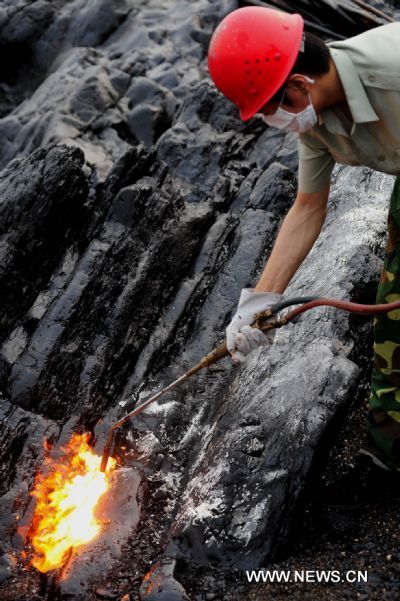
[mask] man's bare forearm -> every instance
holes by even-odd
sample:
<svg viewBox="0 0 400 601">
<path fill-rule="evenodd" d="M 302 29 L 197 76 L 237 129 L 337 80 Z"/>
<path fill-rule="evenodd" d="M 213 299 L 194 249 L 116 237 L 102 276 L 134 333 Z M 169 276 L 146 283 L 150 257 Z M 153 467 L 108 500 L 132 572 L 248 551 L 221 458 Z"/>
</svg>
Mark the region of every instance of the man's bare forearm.
<svg viewBox="0 0 400 601">
<path fill-rule="evenodd" d="M 311 249 L 320 232 L 325 219 L 327 210 L 326 206 L 329 190 L 329 186 L 317 195 L 299 195 L 284 219 L 273 248 L 262 275 L 254 290 L 258 292 L 268 291 L 272 292 L 283 293 L 295 273 Z"/>
</svg>

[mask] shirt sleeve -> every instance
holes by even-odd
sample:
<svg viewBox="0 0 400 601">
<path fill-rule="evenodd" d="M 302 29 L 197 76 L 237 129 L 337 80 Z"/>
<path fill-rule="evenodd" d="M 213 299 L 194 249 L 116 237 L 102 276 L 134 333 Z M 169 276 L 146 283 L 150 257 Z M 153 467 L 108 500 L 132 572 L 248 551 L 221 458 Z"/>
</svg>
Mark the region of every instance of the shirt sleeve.
<svg viewBox="0 0 400 601">
<path fill-rule="evenodd" d="M 299 137 L 298 142 L 299 168 L 298 166 L 298 190 L 305 193 L 312 193 L 317 192 L 329 183 L 335 161 L 327 148 L 322 146 L 311 146 Z"/>
</svg>

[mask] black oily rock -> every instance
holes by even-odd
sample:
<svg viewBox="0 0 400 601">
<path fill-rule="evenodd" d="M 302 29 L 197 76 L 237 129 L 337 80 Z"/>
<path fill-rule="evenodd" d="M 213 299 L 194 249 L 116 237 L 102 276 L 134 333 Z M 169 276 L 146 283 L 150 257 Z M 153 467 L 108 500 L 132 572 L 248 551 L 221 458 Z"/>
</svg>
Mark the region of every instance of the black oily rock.
<svg viewBox="0 0 400 601">
<path fill-rule="evenodd" d="M 272 348 L 254 352 L 219 398 L 219 408 L 214 407 L 213 419 L 209 422 L 206 446 L 198 432 L 199 447 L 172 531 L 182 548 L 190 548 L 197 559 L 205 562 L 210 555 L 249 570 L 260 564 L 285 538 L 291 527 L 292 512 L 304 486 L 307 471 L 324 430 L 336 411 L 350 400 L 359 377 L 359 367 L 348 357 L 353 344 L 348 337 L 349 316 L 342 312 L 325 312 L 326 317 L 321 320 L 321 309 L 305 313 L 299 322 L 277 330 Z M 335 171 L 331 210 L 318 241 L 288 287 L 287 298 L 310 293 L 348 299 L 349 291 L 369 282 L 371 286 L 376 285 L 381 261 L 370 250 L 381 244 L 386 218 L 387 200 L 390 196 L 392 178 L 374 172 L 365 179 L 362 169 L 357 175 L 350 169 L 340 167 Z M 262 424 L 262 445 L 252 446 L 260 435 L 260 426 L 248 421 L 249 414 L 257 418 L 256 424 Z M 340 227 L 342 222 L 351 223 L 351 227 Z M 238 429 L 238 422 L 246 425 Z"/>
<path fill-rule="evenodd" d="M 31 151 L 51 140 L 56 143 L 71 143 L 82 148 L 88 161 L 95 165 L 103 181 L 116 159 L 129 147 L 129 141 L 122 133 L 126 128 L 114 126 L 122 121 L 126 124 L 129 112 L 135 102 L 141 102 L 135 91 L 135 77 L 142 77 L 153 83 L 149 86 L 162 85 L 162 93 L 146 100 L 153 112 L 165 111 L 171 120 L 188 88 L 199 83 L 203 77 L 204 67 L 199 65 L 206 55 L 205 42 L 220 19 L 237 5 L 233 0 L 225 0 L 216 4 L 207 0 L 202 0 L 195 5 L 189 2 L 161 5 L 156 8 L 131 0 L 94 0 L 88 4 L 85 0 L 79 0 L 74 3 L 60 1 L 55 11 L 49 2 L 34 2 L 28 0 L 22 4 L 19 11 L 7 5 L 3 12 L 4 25 L 0 32 L 15 31 L 11 40 L 4 39 L 4 44 L 11 44 L 9 51 L 13 59 L 8 76 L 12 76 L 11 86 L 4 87 L 4 101 L 0 101 L 0 133 L 4 142 L 0 154 L 0 166 L 4 167 L 7 162 L 19 154 Z M 42 19 L 32 32 L 24 32 L 23 20 L 30 21 L 29 13 L 39 11 Z M 101 116 L 104 120 L 104 128 L 93 131 L 91 127 Z M 151 143 L 155 138 L 147 135 L 139 140 Z M 159 123 L 156 127 L 157 136 L 164 130 Z M 17 38 L 19 51 L 14 52 Z M 173 94 L 173 98 L 166 99 L 166 94 Z M 20 101 L 25 97 L 29 99 L 25 104 Z"/>
<path fill-rule="evenodd" d="M 42 288 L 46 286 L 64 251 L 79 231 L 85 218 L 85 203 L 88 192 L 88 182 L 81 168 L 84 160 L 83 153 L 77 148 L 53 148 L 38 150 L 29 157 L 13 160 L 0 175 L 0 193 L 2 200 L 0 207 L 0 244 L 2 259 L 0 270 L 0 285 L 2 292 L 2 309 L 0 319 L 0 340 L 3 341 L 15 325 L 16 321 L 27 309 Z"/>
<path fill-rule="evenodd" d="M 157 108 L 144 104 L 140 104 L 140 105 L 132 109 L 128 115 L 128 127 L 137 140 L 150 148 L 156 137 L 155 132 L 157 120 L 160 118 L 161 112 Z"/>
<path fill-rule="evenodd" d="M 12 576 L 16 563 L 16 558 L 9 553 L 4 553 L 0 555 L 0 584 Z"/>
<path fill-rule="evenodd" d="M 148 103 L 152 100 L 158 101 L 163 94 L 162 88 L 155 83 L 152 79 L 144 77 L 136 77 L 125 94 L 129 99 L 133 106 L 144 102 Z"/>
<path fill-rule="evenodd" d="M 30 44 L 38 40 L 51 22 L 54 15 L 54 8 L 50 2 L 46 0 L 40 0 L 36 2 L 28 3 L 23 0 L 16 0 L 15 2 L 3 5 L 0 10 L 0 44 L 3 45 L 11 44 L 15 45 L 24 44 Z"/>
</svg>

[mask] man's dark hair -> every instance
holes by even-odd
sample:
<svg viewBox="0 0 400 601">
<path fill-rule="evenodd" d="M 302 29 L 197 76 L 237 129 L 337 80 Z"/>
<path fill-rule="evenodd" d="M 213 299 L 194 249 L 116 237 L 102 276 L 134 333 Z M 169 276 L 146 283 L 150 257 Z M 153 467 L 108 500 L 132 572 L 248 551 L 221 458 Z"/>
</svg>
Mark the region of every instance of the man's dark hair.
<svg viewBox="0 0 400 601">
<path fill-rule="evenodd" d="M 317 76 L 329 72 L 330 55 L 328 47 L 322 39 L 312 33 L 306 32 L 304 34 L 304 50 L 299 52 L 297 59 L 288 77 L 284 83 L 270 100 L 276 102 L 282 99 L 287 84 L 287 80 L 292 73 L 297 73 Z"/>
</svg>

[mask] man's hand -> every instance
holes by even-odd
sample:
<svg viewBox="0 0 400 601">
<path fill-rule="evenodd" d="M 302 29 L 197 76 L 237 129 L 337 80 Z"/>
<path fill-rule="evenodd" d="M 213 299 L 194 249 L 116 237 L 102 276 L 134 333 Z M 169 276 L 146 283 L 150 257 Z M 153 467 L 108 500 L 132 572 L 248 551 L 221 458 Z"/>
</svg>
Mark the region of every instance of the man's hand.
<svg viewBox="0 0 400 601">
<path fill-rule="evenodd" d="M 255 319 L 255 314 L 265 310 L 275 304 L 282 298 L 281 294 L 270 292 L 255 292 L 250 288 L 242 289 L 237 309 L 233 318 L 226 330 L 227 342 L 227 348 L 231 355 L 232 359 L 235 363 L 244 363 L 247 359 L 248 354 L 258 346 L 271 344 L 274 337 L 275 331 L 271 330 L 266 334 L 259 329 L 249 326 Z"/>
<path fill-rule="evenodd" d="M 313 193 L 305 193 L 298 191 L 295 202 L 287 214 L 282 224 L 270 256 L 259 281 L 255 289 L 243 289 L 240 298 L 236 313 L 226 331 L 227 335 L 227 347 L 235 363 L 244 362 L 250 351 L 262 344 L 271 344 L 276 331 L 272 330 L 265 334 L 256 328 L 250 328 L 250 324 L 254 321 L 255 313 L 262 311 L 279 301 L 289 282 L 312 247 L 320 232 L 326 216 L 330 184 L 328 183 L 320 191 Z M 272 289 L 276 292 L 264 292 Z"/>
</svg>

